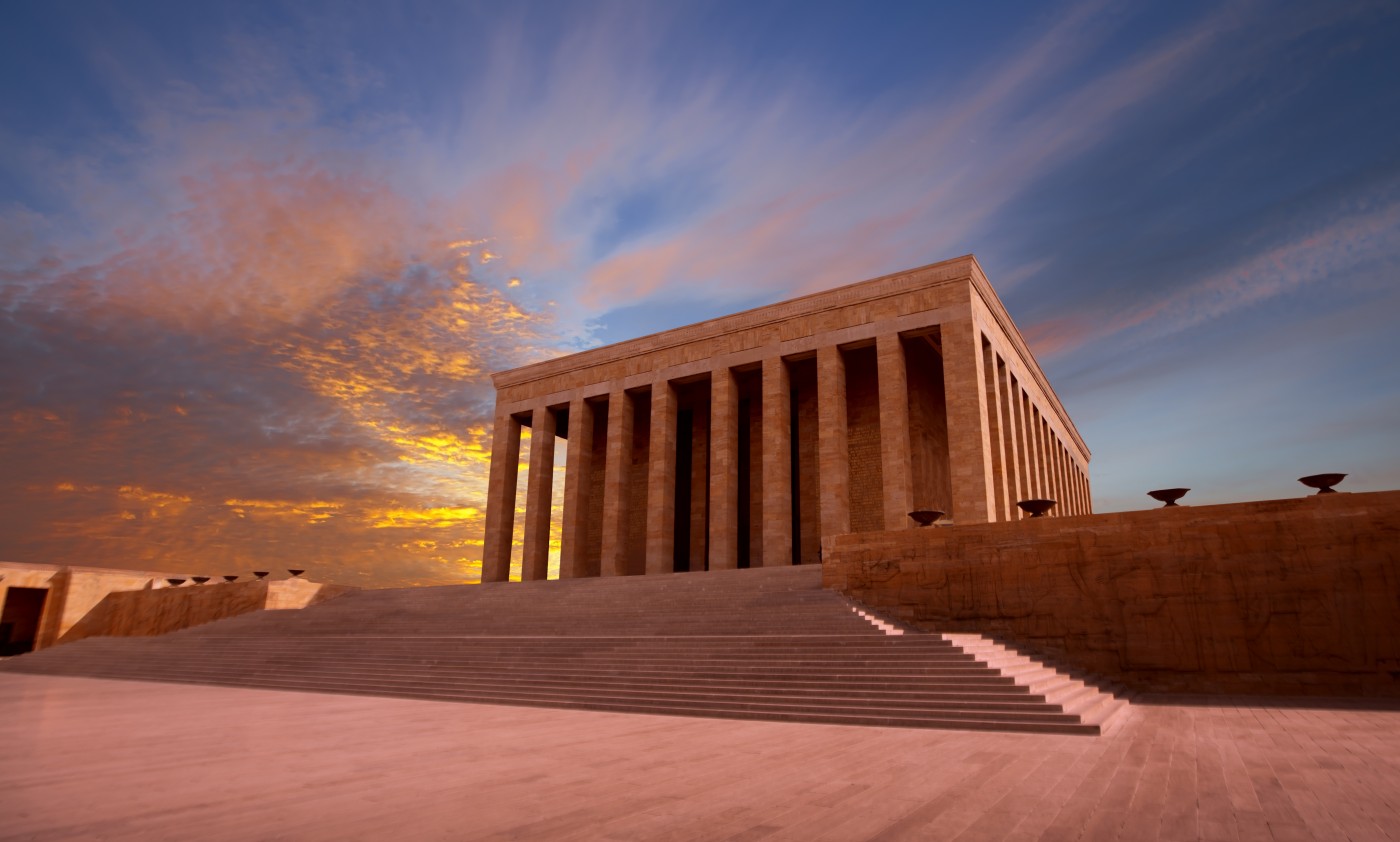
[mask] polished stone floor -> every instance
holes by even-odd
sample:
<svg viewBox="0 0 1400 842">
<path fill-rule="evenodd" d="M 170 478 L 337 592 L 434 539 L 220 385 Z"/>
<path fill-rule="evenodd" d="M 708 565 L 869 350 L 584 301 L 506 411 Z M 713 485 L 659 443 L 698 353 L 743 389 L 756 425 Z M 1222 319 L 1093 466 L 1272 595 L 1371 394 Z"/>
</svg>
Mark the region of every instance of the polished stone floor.
<svg viewBox="0 0 1400 842">
<path fill-rule="evenodd" d="M 1214 700 L 1212 704 L 1138 703 L 1109 735 L 1098 738 L 867 728 L 598 713 L 120 681 L 0 674 L 0 840 L 466 840 L 489 839 L 662 840 L 934 840 L 1067 839 L 1400 840 L 1400 711 Z"/>
</svg>

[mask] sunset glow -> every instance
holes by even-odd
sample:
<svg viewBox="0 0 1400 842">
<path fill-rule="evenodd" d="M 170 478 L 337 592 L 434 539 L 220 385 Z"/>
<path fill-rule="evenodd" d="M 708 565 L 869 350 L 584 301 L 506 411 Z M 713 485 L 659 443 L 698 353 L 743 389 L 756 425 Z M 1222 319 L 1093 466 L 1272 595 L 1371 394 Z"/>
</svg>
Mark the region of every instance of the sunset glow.
<svg viewBox="0 0 1400 842">
<path fill-rule="evenodd" d="M 1190 486 L 1195 504 L 1296 495 L 1295 477 L 1328 469 L 1351 473 L 1343 491 L 1400 487 L 1400 377 L 1391 361 L 1400 350 L 1400 93 L 1400 13 L 1385 4 L 1147 4 L 1130 12 L 1104 3 L 1015 4 L 989 12 L 968 4 L 416 4 L 350 9 L 323 3 L 207 3 L 195 12 L 156 3 L 18 3 L 0 40 L 0 561 L 108 566 L 217 576 L 293 566 L 317 580 L 376 586 L 474 581 L 479 572 L 496 371 L 963 254 L 976 253 L 1088 443 L 1098 510 L 1146 507 L 1149 487 Z M 557 446 L 551 565 L 557 566 L 566 441 Z"/>
</svg>

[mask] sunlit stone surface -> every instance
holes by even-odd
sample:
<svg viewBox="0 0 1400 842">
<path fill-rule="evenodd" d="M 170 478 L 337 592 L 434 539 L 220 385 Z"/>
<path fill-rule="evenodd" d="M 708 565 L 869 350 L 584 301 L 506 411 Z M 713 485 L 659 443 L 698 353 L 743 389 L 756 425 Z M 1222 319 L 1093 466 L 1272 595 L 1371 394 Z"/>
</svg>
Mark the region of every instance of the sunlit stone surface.
<svg viewBox="0 0 1400 842">
<path fill-rule="evenodd" d="M 1399 823 L 1400 710 L 1354 706 L 1263 706 L 1226 697 L 1199 704 L 1137 703 L 1116 731 L 1102 738 L 936 731 L 694 719 L 7 674 L 0 676 L 0 739 L 0 839 L 233 840 L 515 839 L 520 840 L 766 839 L 776 840 L 941 839 L 1385 839 Z"/>
<path fill-rule="evenodd" d="M 1087 448 L 974 258 L 968 256 L 496 374 L 497 420 L 482 580 L 504 581 L 510 567 L 521 426 L 533 428 L 523 554 L 525 578 L 540 578 L 550 503 L 543 467 L 551 462 L 556 434 L 569 441 L 561 572 L 564 577 L 670 572 L 818 563 L 822 538 L 839 534 L 912 528 L 909 511 L 929 508 L 947 513 L 946 523 L 964 524 L 1018 520 L 1021 494 L 1054 498 L 1056 516 L 1090 513 Z"/>
</svg>

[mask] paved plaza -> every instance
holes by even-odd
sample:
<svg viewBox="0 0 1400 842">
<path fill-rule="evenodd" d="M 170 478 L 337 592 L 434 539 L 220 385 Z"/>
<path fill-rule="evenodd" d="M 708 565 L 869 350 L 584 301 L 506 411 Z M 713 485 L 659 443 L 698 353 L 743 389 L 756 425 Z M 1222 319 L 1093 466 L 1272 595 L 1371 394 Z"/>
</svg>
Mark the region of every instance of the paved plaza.
<svg viewBox="0 0 1400 842">
<path fill-rule="evenodd" d="M 621 714 L 15 674 L 0 675 L 0 840 L 420 840 L 530 839 L 613 840 L 938 840 L 1063 839 L 1400 840 L 1400 710 L 1214 699 L 1208 704 L 1137 703 L 1107 736 L 1095 738 L 793 724 Z"/>
</svg>

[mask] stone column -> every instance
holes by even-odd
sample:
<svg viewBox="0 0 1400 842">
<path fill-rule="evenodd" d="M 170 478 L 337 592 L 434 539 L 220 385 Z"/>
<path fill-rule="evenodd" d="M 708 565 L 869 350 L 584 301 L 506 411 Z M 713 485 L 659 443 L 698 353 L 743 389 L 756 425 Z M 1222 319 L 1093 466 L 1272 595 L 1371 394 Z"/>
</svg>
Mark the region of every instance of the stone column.
<svg viewBox="0 0 1400 842">
<path fill-rule="evenodd" d="M 1059 500 L 1053 482 L 1053 476 L 1051 468 L 1051 449 L 1048 423 L 1043 414 L 1038 414 L 1038 427 L 1040 434 L 1040 449 L 1041 469 L 1046 498 Z"/>
<path fill-rule="evenodd" d="M 709 570 L 736 569 L 738 565 L 738 406 L 739 402 L 737 386 L 732 370 L 723 366 L 712 373 L 710 445 L 710 497 Z"/>
<path fill-rule="evenodd" d="M 987 420 L 991 447 L 993 490 L 992 520 L 1004 521 L 1009 519 L 1009 498 L 1007 485 L 1010 471 L 1007 456 L 1007 431 L 1003 422 L 1000 390 L 997 383 L 997 354 L 988 342 L 982 344 L 984 381 L 987 395 Z"/>
<path fill-rule="evenodd" d="M 483 540 L 482 582 L 503 582 L 508 580 L 514 525 L 514 515 L 520 446 L 520 423 L 508 413 L 497 413 L 494 425 L 487 500 L 486 525 Z"/>
<path fill-rule="evenodd" d="M 1022 499 L 1035 499 L 1039 496 L 1035 468 L 1035 456 L 1033 423 L 1028 396 L 1017 383 L 1018 394 L 1017 405 L 1019 414 L 1023 454 L 1022 459 L 1024 467 L 1023 494 Z"/>
<path fill-rule="evenodd" d="M 1086 488 L 1084 482 L 1084 474 L 1077 462 L 1074 462 L 1074 480 L 1079 511 L 1080 514 L 1089 514 L 1089 509 Z"/>
<path fill-rule="evenodd" d="M 885 530 L 898 530 L 912 527 L 913 523 L 908 515 L 913 505 L 912 470 L 909 431 L 909 399 L 903 346 L 898 334 L 884 334 L 877 337 L 877 372 L 880 415 L 880 437 L 884 525 Z"/>
<path fill-rule="evenodd" d="M 569 410 L 567 455 L 560 568 L 560 578 L 575 578 L 585 575 L 587 520 L 587 493 L 591 483 L 594 422 L 592 405 L 580 397 L 571 401 Z"/>
<path fill-rule="evenodd" d="M 945 323 L 941 326 L 948 419 L 949 456 L 953 502 L 953 519 L 960 524 L 989 522 L 993 519 L 991 503 L 993 496 L 991 445 L 987 423 L 987 398 L 982 367 L 981 332 L 970 318 Z"/>
<path fill-rule="evenodd" d="M 1070 515 L 1075 514 L 1073 496 L 1068 483 L 1067 468 L 1067 454 L 1057 435 L 1055 442 L 1056 468 L 1056 479 L 1061 492 L 1064 496 L 1065 506 L 1063 514 Z"/>
<path fill-rule="evenodd" d="M 838 346 L 819 347 L 817 354 L 818 376 L 817 388 L 818 396 L 820 511 L 820 534 L 824 536 L 850 533 L 850 508 L 848 429 L 845 362 Z"/>
<path fill-rule="evenodd" d="M 1053 434 L 1046 418 L 1042 413 L 1041 420 L 1043 453 L 1044 465 L 1048 495 L 1051 499 L 1062 500 L 1055 485 L 1053 455 Z"/>
<path fill-rule="evenodd" d="M 1068 476 L 1072 499 L 1074 504 L 1074 514 L 1083 514 L 1082 500 L 1080 493 L 1078 470 L 1077 464 L 1071 455 L 1068 465 L 1069 476 Z"/>
<path fill-rule="evenodd" d="M 677 442 L 677 397 L 673 385 L 665 379 L 659 379 L 652 385 L 651 402 L 645 569 L 647 574 L 674 572 L 675 556 L 674 544 Z"/>
<path fill-rule="evenodd" d="M 633 402 L 630 395 L 620 388 L 610 393 L 604 483 L 603 519 L 601 538 L 601 576 L 624 575 L 628 572 L 627 543 L 628 494 L 633 442 Z"/>
<path fill-rule="evenodd" d="M 1014 393 L 1010 384 L 1010 373 L 1002 363 L 997 370 L 997 387 L 1000 398 L 1008 448 L 1007 456 L 1008 470 L 1006 481 L 1008 493 L 1008 519 L 1015 520 L 1019 518 L 1019 510 L 1016 503 L 1023 498 L 1023 481 L 1021 463 L 1021 446 L 1014 402 Z"/>
<path fill-rule="evenodd" d="M 1037 498 L 1047 499 L 1051 497 L 1046 481 L 1044 462 L 1043 424 L 1037 407 L 1032 403 L 1030 408 L 1033 436 L 1032 452 Z"/>
<path fill-rule="evenodd" d="M 1057 435 L 1055 439 L 1055 455 L 1056 481 L 1062 497 L 1063 503 L 1059 508 L 1062 515 L 1068 516 L 1074 514 L 1074 506 L 1072 492 L 1068 484 L 1066 465 L 1067 454 Z"/>
<path fill-rule="evenodd" d="M 549 545 L 552 508 L 552 484 L 554 463 L 556 424 L 553 412 L 547 406 L 538 406 L 532 412 L 531 441 L 522 568 L 522 581 L 543 580 L 547 578 Z"/>
<path fill-rule="evenodd" d="M 761 504 L 763 547 L 762 561 L 764 566 L 792 566 L 792 528 L 793 496 L 791 466 L 791 391 L 789 370 L 780 356 L 764 359 L 762 366 L 762 500 Z"/>
</svg>

